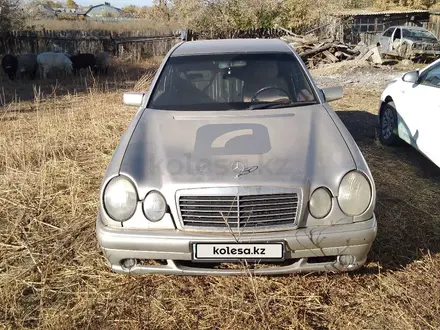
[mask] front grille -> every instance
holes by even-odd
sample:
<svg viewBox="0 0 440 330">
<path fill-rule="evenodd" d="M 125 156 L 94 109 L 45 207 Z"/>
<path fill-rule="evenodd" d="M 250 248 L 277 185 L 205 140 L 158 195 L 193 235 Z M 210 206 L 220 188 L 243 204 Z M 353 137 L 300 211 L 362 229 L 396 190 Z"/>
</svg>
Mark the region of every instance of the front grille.
<svg viewBox="0 0 440 330">
<path fill-rule="evenodd" d="M 179 201 L 180 212 L 184 226 L 197 227 L 210 227 L 229 228 L 233 229 L 291 225 L 295 223 L 298 206 L 298 195 L 294 193 L 280 194 L 245 195 L 237 196 L 180 196 Z"/>
</svg>

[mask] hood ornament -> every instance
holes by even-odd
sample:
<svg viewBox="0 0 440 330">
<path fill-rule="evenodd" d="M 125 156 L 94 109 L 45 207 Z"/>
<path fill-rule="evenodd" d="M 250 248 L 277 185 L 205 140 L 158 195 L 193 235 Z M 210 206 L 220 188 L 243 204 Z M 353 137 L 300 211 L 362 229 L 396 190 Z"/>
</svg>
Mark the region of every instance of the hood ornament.
<svg viewBox="0 0 440 330">
<path fill-rule="evenodd" d="M 243 175 L 249 174 L 253 172 L 258 169 L 258 166 L 254 166 L 246 167 L 245 166 L 242 162 L 238 161 L 234 161 L 231 165 L 232 172 L 234 173 L 236 178 L 238 178 Z"/>
</svg>

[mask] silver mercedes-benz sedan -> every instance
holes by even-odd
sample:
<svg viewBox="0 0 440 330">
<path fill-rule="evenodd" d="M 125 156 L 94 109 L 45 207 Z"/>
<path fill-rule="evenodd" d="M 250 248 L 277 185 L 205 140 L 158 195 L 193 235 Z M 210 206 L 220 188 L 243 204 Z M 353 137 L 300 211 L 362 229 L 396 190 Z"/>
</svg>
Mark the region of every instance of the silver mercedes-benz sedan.
<svg viewBox="0 0 440 330">
<path fill-rule="evenodd" d="M 341 87 L 319 89 L 299 56 L 289 44 L 277 39 L 236 39 L 181 42 L 170 50 L 159 69 L 147 93 L 124 93 L 124 103 L 140 107 L 122 137 L 103 178 L 96 228 L 99 244 L 113 271 L 128 274 L 143 274 L 150 273 L 198 275 L 283 274 L 298 272 L 356 270 L 364 264 L 377 232 L 377 226 L 374 213 L 376 194 L 374 181 L 364 158 L 351 135 L 327 102 L 343 97 Z"/>
</svg>

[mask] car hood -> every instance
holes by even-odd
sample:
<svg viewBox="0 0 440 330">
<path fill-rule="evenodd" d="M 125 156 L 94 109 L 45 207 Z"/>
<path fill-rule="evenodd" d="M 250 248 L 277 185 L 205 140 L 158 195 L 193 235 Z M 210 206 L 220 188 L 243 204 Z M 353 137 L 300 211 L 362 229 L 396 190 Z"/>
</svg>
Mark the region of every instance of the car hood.
<svg viewBox="0 0 440 330">
<path fill-rule="evenodd" d="M 131 177 L 136 184 L 141 196 L 153 189 L 161 189 L 171 184 L 176 189 L 190 187 L 244 185 L 290 185 L 303 187 L 313 181 L 316 186 L 325 185 L 336 195 L 339 183 L 343 175 L 348 171 L 356 168 L 352 155 L 335 123 L 322 104 L 303 107 L 265 110 L 215 111 L 176 111 L 145 109 L 132 135 L 121 164 L 120 173 Z M 242 176 L 236 176 L 235 162 L 241 162 L 247 170 Z"/>
</svg>

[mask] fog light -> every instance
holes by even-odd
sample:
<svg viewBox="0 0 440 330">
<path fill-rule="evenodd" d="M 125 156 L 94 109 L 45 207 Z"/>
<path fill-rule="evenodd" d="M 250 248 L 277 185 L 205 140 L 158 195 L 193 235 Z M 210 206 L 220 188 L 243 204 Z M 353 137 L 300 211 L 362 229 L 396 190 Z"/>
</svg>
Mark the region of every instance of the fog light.
<svg viewBox="0 0 440 330">
<path fill-rule="evenodd" d="M 338 257 L 338 259 L 339 263 L 343 266 L 348 266 L 346 267 L 354 266 L 356 261 L 356 258 L 354 256 L 350 255 L 342 255 Z"/>
<path fill-rule="evenodd" d="M 134 267 L 135 265 L 136 267 L 136 259 L 124 259 L 122 263 L 122 266 L 127 269 L 130 269 Z"/>
</svg>

